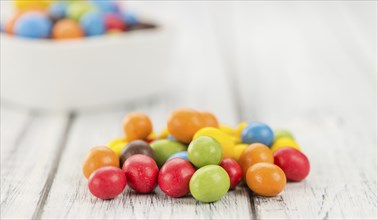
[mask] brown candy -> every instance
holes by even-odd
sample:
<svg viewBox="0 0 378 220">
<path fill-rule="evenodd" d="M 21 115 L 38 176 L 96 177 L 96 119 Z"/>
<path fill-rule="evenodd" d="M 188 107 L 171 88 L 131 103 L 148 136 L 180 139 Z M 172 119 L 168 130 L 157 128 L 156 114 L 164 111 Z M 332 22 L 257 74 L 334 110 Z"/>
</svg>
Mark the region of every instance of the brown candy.
<svg viewBox="0 0 378 220">
<path fill-rule="evenodd" d="M 154 152 L 153 150 L 147 142 L 140 140 L 136 140 L 128 143 L 122 151 L 120 155 L 120 164 L 123 165 L 126 160 L 131 156 L 137 154 L 141 154 L 154 158 Z"/>
</svg>

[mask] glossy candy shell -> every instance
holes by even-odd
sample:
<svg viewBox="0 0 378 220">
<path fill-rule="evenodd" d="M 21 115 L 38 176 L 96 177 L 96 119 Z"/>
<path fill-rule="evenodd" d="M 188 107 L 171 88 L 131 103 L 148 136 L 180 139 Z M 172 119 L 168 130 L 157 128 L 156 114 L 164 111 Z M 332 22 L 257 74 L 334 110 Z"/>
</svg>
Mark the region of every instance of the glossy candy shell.
<svg viewBox="0 0 378 220">
<path fill-rule="evenodd" d="M 247 144 L 256 143 L 262 143 L 268 146 L 270 146 L 273 142 L 274 138 L 274 134 L 271 128 L 267 125 L 263 123 L 255 122 L 251 122 L 253 123 L 248 124 L 248 126 L 243 129 L 242 134 L 242 142 Z"/>
<path fill-rule="evenodd" d="M 104 17 L 103 17 L 102 13 L 95 11 L 94 12 L 90 12 L 81 17 L 80 22 L 80 24 L 84 31 L 87 36 L 95 36 L 104 34 L 106 30 L 105 25 Z"/>
<path fill-rule="evenodd" d="M 168 160 L 170 160 L 176 158 L 181 158 L 185 160 L 189 161 L 188 156 L 188 152 L 186 151 L 183 151 L 176 153 L 169 157 Z"/>
<path fill-rule="evenodd" d="M 107 148 L 108 147 L 115 152 L 118 157 L 119 157 L 123 149 L 127 144 L 126 140 L 124 139 L 126 138 L 117 138 L 112 140 L 107 144 Z"/>
<path fill-rule="evenodd" d="M 273 164 L 274 162 L 273 153 L 266 145 L 258 143 L 256 143 L 248 146 L 242 153 L 239 158 L 238 162 L 241 167 L 243 171 L 243 178 L 245 178 L 245 175 L 249 167 L 253 165 L 261 162 L 265 162 Z"/>
<path fill-rule="evenodd" d="M 279 194 L 279 193 L 283 191 L 286 185 L 286 178 L 284 173 L 281 168 L 273 164 L 262 162 L 264 163 L 258 163 L 250 167 L 247 172 L 246 177 L 248 187 L 254 192 L 259 195 L 264 196 L 275 196 Z"/>
<path fill-rule="evenodd" d="M 89 2 L 83 1 L 73 1 L 72 3 L 68 4 L 67 12 L 66 13 L 67 17 L 76 21 L 78 21 L 80 20 L 82 16 L 91 11 L 95 10 L 95 7 L 91 4 Z"/>
<path fill-rule="evenodd" d="M 274 141 L 275 141 L 280 138 L 285 137 L 289 138 L 295 141 L 295 139 L 293 135 L 290 131 L 283 129 L 278 129 L 274 130 Z"/>
<path fill-rule="evenodd" d="M 151 134 L 153 130 L 153 126 L 151 121 L 149 117 L 146 114 L 138 112 L 132 112 L 128 114 L 127 114 L 123 120 L 123 129 L 125 134 L 128 141 L 137 140 L 141 140 L 145 139 Z"/>
<path fill-rule="evenodd" d="M 175 158 L 166 162 L 161 169 L 159 173 L 158 179 L 158 183 L 160 188 L 163 192 L 169 196 L 174 197 L 180 197 L 184 196 L 189 193 L 189 183 L 192 176 L 195 172 L 195 169 L 191 163 L 181 158 Z"/>
<path fill-rule="evenodd" d="M 107 166 L 111 166 L 119 168 L 119 160 L 116 154 L 110 149 L 106 147 L 93 147 L 89 152 L 83 162 L 82 171 L 86 178 L 90 178 L 89 177 L 96 169 Z"/>
<path fill-rule="evenodd" d="M 222 159 L 222 148 L 219 142 L 214 139 L 214 138 L 207 136 L 200 136 L 192 141 L 189 146 L 188 149 L 188 157 L 190 161 L 194 165 L 199 168 L 208 165 L 216 165 L 220 163 Z"/>
<path fill-rule="evenodd" d="M 226 171 L 222 167 L 215 165 L 208 165 L 197 170 L 192 177 L 190 181 L 190 191 L 193 197 L 197 200 L 204 202 L 213 202 L 218 200 L 222 198 L 226 194 L 229 189 L 230 185 L 230 180 L 228 175 Z"/>
<path fill-rule="evenodd" d="M 234 146 L 233 153 L 233 157 L 231 157 L 237 161 L 239 160 L 240 156 L 245 149 L 250 145 L 248 144 L 238 144 Z"/>
<path fill-rule="evenodd" d="M 300 151 L 301 151 L 301 147 L 292 139 L 287 137 L 281 137 L 276 140 L 271 147 L 272 151 L 274 152 L 282 148 L 289 147 L 291 147 Z"/>
<path fill-rule="evenodd" d="M 160 168 L 166 161 L 167 161 L 169 157 L 176 153 L 183 151 L 186 151 L 186 147 L 182 144 L 178 142 L 165 139 L 161 140 L 159 140 L 152 142 L 150 146 L 151 146 L 154 151 L 154 157 L 156 161 Z"/>
<path fill-rule="evenodd" d="M 121 16 L 115 13 L 109 13 L 104 15 L 105 27 L 107 31 L 113 31 L 115 30 L 120 31 L 124 31 L 128 28 L 127 27 L 123 20 Z"/>
<path fill-rule="evenodd" d="M 124 173 L 121 169 L 114 167 L 102 167 L 93 172 L 90 177 L 88 181 L 88 187 L 91 193 L 96 197 L 102 199 L 112 199 L 121 194 L 125 187 L 127 183 L 126 177 Z"/>
<path fill-rule="evenodd" d="M 129 187 L 137 192 L 142 193 L 149 193 L 153 191 L 157 183 L 157 179 L 159 171 L 155 161 L 151 158 L 145 155 L 138 154 L 130 157 L 123 165 L 122 170 L 125 172 Z"/>
<path fill-rule="evenodd" d="M 206 126 L 205 121 L 201 114 L 195 110 L 189 109 L 183 108 L 185 109 L 178 109 L 172 112 L 168 118 L 167 126 L 169 133 L 173 135 L 177 140 L 182 142 L 185 143 L 190 143 L 192 140 L 195 133 L 202 128 Z"/>
<path fill-rule="evenodd" d="M 310 164 L 308 158 L 301 152 L 293 148 L 287 147 L 288 148 L 284 148 L 280 149 L 274 153 L 274 163 L 278 166 L 283 170 L 285 174 L 287 179 L 291 181 L 300 181 L 306 178 L 308 175 L 310 171 Z"/>
<path fill-rule="evenodd" d="M 67 39 L 71 39 L 80 38 L 84 36 L 84 32 L 80 25 L 75 21 L 68 19 L 62 19 L 55 23 L 55 24 L 52 31 L 52 37 L 57 40 Z"/>
<path fill-rule="evenodd" d="M 218 141 L 221 145 L 222 149 L 222 155 L 224 158 L 228 157 L 232 157 L 233 153 L 234 142 L 230 136 L 224 132 L 217 128 L 209 127 L 205 127 L 207 128 L 203 128 L 196 132 L 196 133 L 193 138 L 194 139 L 195 139 L 201 136 L 209 136 L 213 138 Z"/>
<path fill-rule="evenodd" d="M 218 120 L 217 119 L 214 114 L 213 114 L 209 112 L 203 111 L 205 112 L 200 112 L 200 113 L 204 119 L 206 127 L 213 127 L 218 128 L 219 126 Z"/>
<path fill-rule="evenodd" d="M 120 155 L 120 164 L 123 165 L 126 160 L 132 156 L 136 154 L 141 154 L 154 158 L 154 152 L 153 150 L 147 142 L 140 140 L 136 140 L 128 143 L 123 149 Z"/>
<path fill-rule="evenodd" d="M 28 38 L 46 38 L 50 37 L 52 25 L 52 23 L 47 16 L 41 13 L 37 12 L 27 12 L 29 13 L 22 14 L 17 20 L 14 25 L 14 29 L 13 30 L 15 35 Z"/>
<path fill-rule="evenodd" d="M 221 161 L 220 166 L 228 173 L 230 180 L 230 189 L 233 189 L 238 185 L 242 178 L 242 170 L 238 163 L 234 160 L 230 158 L 225 158 Z"/>
</svg>

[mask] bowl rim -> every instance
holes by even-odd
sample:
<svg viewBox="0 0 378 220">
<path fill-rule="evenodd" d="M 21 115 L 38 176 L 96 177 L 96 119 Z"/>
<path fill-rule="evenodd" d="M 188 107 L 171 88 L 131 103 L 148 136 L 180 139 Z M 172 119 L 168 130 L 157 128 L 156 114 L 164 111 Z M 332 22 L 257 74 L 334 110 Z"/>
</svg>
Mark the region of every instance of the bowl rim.
<svg viewBox="0 0 378 220">
<path fill-rule="evenodd" d="M 58 40 L 50 39 L 31 39 L 8 34 L 0 31 L 0 43 L 3 45 L 12 45 L 17 46 L 22 45 L 22 47 L 39 47 L 43 46 L 54 47 L 79 46 L 94 45 L 102 45 L 110 43 L 133 41 L 152 38 L 156 37 L 156 35 L 160 35 L 174 30 L 173 26 L 166 22 L 162 22 L 161 20 L 153 22 L 152 23 L 150 19 L 146 20 L 143 19 L 143 22 L 148 22 L 153 24 L 157 27 L 145 29 L 141 29 L 128 32 L 123 32 L 112 35 L 103 35 L 79 38 L 75 39 Z"/>
</svg>

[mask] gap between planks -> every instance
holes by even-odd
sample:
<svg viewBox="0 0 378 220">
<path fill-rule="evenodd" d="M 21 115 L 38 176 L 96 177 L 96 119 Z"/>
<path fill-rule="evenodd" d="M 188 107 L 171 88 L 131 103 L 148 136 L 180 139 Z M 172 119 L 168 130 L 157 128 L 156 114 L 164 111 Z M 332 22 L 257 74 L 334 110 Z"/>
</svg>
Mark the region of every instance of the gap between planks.
<svg viewBox="0 0 378 220">
<path fill-rule="evenodd" d="M 68 116 L 68 120 L 64 130 L 64 132 L 59 143 L 60 143 L 54 159 L 54 163 L 53 163 L 43 188 L 41 194 L 34 212 L 32 216 L 32 219 L 41 219 L 42 213 L 43 215 L 43 210 L 46 203 L 46 200 L 49 194 L 57 172 L 66 144 L 69 137 L 70 130 L 74 121 L 76 117 L 76 113 L 72 111 L 71 111 Z"/>
</svg>

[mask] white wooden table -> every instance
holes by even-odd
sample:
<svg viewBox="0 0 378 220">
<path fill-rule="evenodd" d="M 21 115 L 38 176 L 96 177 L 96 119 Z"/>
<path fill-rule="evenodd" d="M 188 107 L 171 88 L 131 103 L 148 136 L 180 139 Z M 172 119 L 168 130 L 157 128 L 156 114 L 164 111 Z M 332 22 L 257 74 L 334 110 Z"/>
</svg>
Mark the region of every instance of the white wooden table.
<svg viewBox="0 0 378 220">
<path fill-rule="evenodd" d="M 143 2 L 131 2 L 133 7 L 174 20 L 178 25 L 177 53 L 175 59 L 172 93 L 165 95 L 109 108 L 63 113 L 49 113 L 22 109 L 10 103 L 2 102 L 1 107 L 1 219 L 159 219 L 250 219 L 289 218 L 299 219 L 322 218 L 377 218 L 377 42 L 376 23 L 367 16 L 376 13 L 377 2 L 309 2 L 303 3 L 293 2 L 269 3 L 255 2 L 167 2 L 163 3 Z M 152 195 L 138 195 L 129 189 L 112 201 L 102 201 L 91 196 L 86 186 L 87 182 L 81 172 L 81 162 L 90 147 L 106 144 L 108 140 L 122 135 L 120 125 L 122 117 L 129 111 L 143 111 L 150 115 L 157 131 L 164 127 L 167 116 L 173 108 L 186 106 L 214 112 L 223 123 L 233 125 L 240 121 L 263 121 L 275 128 L 286 128 L 292 131 L 311 161 L 311 171 L 307 180 L 297 183 L 288 183 L 283 193 L 271 198 L 257 196 L 243 186 L 230 192 L 218 202 L 207 204 L 200 203 L 189 197 L 174 199 L 166 196 L 157 188 Z"/>
</svg>

